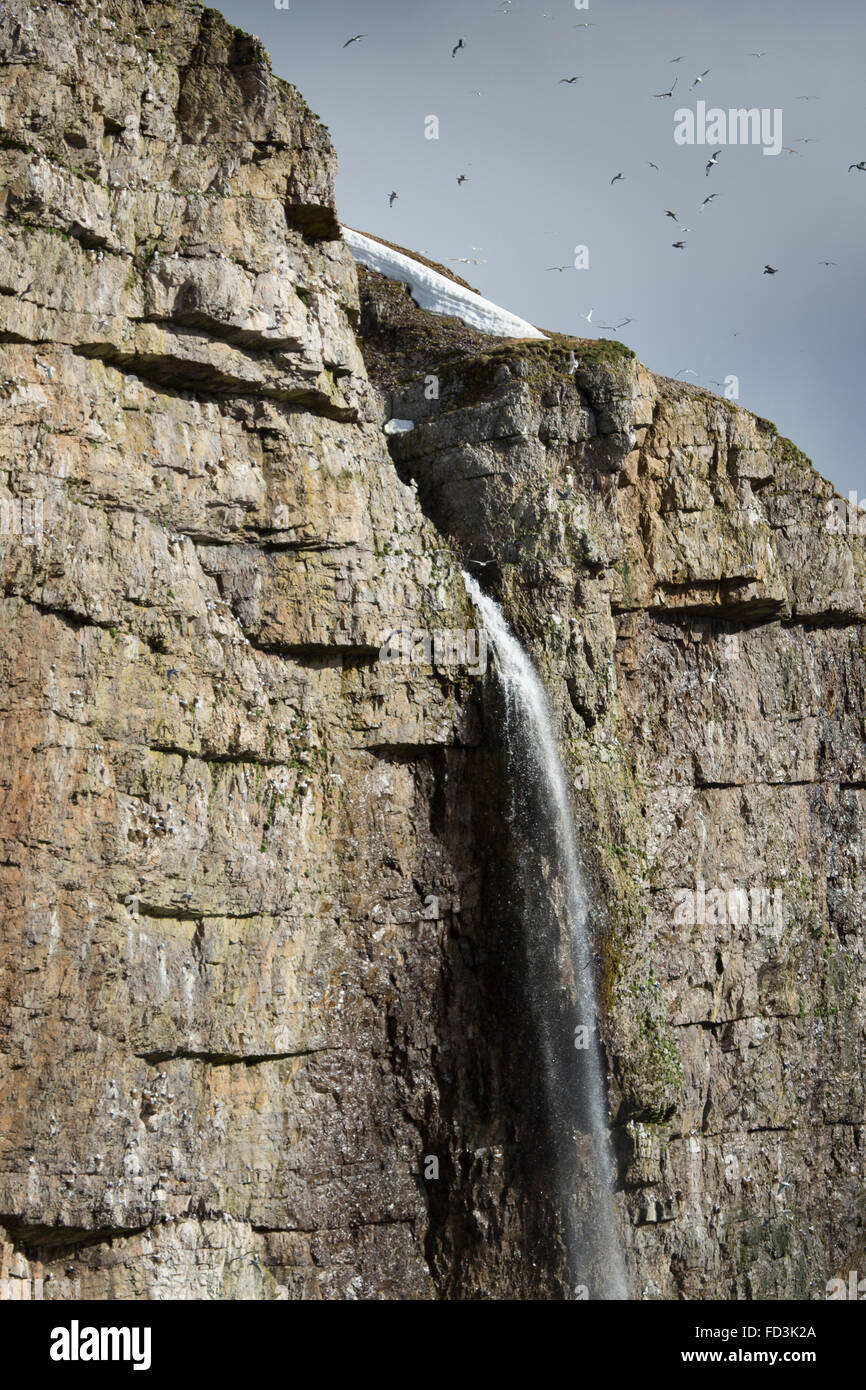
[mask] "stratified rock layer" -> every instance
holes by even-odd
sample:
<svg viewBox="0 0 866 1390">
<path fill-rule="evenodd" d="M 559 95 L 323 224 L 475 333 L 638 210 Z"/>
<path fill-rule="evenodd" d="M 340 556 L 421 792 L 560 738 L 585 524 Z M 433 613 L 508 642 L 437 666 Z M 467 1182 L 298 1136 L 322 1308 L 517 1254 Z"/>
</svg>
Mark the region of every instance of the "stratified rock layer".
<svg viewBox="0 0 866 1390">
<path fill-rule="evenodd" d="M 420 312 L 402 287 L 365 272 L 361 339 L 357 274 L 335 218 L 331 143 L 296 91 L 273 76 L 261 46 L 194 2 L 7 3 L 0 17 L 0 486 L 2 490 L 0 865 L 0 1297 L 41 1284 L 44 1297 L 177 1298 L 565 1297 L 571 1289 L 522 970 L 525 946 L 508 887 L 521 847 L 510 844 L 502 726 L 495 688 L 466 669 L 381 661 L 387 633 L 476 626 L 458 572 L 464 563 L 494 590 L 543 673 L 555 703 L 590 880 L 619 1170 L 618 1208 L 635 1297 L 811 1296 L 862 1255 L 864 722 L 863 547 L 825 529 L 827 486 L 768 425 L 697 390 L 651 377 L 616 345 L 500 342 Z M 698 887 L 757 889 L 757 911 L 691 915 L 682 894 Z M 417 422 L 388 451 L 381 426 L 391 415 Z M 552 1010 L 568 1011 L 554 986 L 560 942 L 550 941 Z"/>
</svg>

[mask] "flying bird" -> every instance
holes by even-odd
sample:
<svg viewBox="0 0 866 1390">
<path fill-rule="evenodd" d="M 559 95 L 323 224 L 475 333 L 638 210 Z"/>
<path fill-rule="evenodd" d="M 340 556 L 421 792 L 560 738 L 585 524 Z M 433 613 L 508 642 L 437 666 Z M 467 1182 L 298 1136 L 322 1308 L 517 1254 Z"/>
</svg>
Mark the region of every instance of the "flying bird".
<svg viewBox="0 0 866 1390">
<path fill-rule="evenodd" d="M 708 75 L 710 71 L 709 68 L 702 73 L 694 78 L 691 84 L 691 88 L 693 88 L 701 83 L 706 75 Z"/>
<path fill-rule="evenodd" d="M 457 178 L 458 187 L 464 182 L 469 180 L 465 174 L 461 173 Z"/>
<path fill-rule="evenodd" d="M 586 28 L 591 27 L 595 27 L 594 23 L 588 22 L 583 22 L 572 26 L 575 27 L 581 27 Z"/>
<path fill-rule="evenodd" d="M 683 60 L 684 54 L 674 58 L 669 61 L 672 63 L 677 63 Z"/>
<path fill-rule="evenodd" d="M 564 83 L 568 84 L 572 84 L 581 79 L 583 75 L 578 75 L 568 78 L 559 80 L 560 84 Z"/>
<path fill-rule="evenodd" d="M 709 160 L 706 166 L 706 175 L 707 177 L 712 169 L 717 163 L 722 150 L 717 150 Z"/>
<path fill-rule="evenodd" d="M 684 241 L 680 240 L 671 244 L 673 248 L 678 249 L 685 249 L 687 244 Z"/>
<path fill-rule="evenodd" d="M 452 59 L 460 49 L 465 48 L 465 40 L 462 36 L 452 50 Z"/>
<path fill-rule="evenodd" d="M 759 59 L 763 57 L 763 56 L 767 56 L 767 51 L 762 51 L 758 52 L 754 52 L 747 55 Z"/>
<path fill-rule="evenodd" d="M 678 78 L 676 78 L 670 89 L 661 93 L 652 94 L 655 99 L 671 98 L 678 82 Z"/>
<path fill-rule="evenodd" d="M 675 374 L 678 377 L 685 375 L 697 375 L 697 372 L 691 369 L 682 369 Z"/>
<path fill-rule="evenodd" d="M 352 37 L 343 44 L 344 48 L 354 43 L 359 41 L 368 36 L 365 34 L 359 34 Z"/>
<path fill-rule="evenodd" d="M 821 261 L 820 264 L 826 267 L 836 266 L 838 263 L 831 261 Z"/>
<path fill-rule="evenodd" d="M 864 172 L 866 172 L 866 160 L 861 160 L 860 162 L 854 163 L 849 166 L 848 171 L 857 170 Z"/>
<path fill-rule="evenodd" d="M 659 166 L 651 161 L 647 161 L 650 167 L 654 169 L 658 172 L 660 172 Z"/>
<path fill-rule="evenodd" d="M 591 323 L 591 320 L 594 309 L 591 308 L 588 314 L 585 315 L 581 314 L 580 317 L 583 317 L 587 323 Z"/>
<path fill-rule="evenodd" d="M 774 268 L 770 265 L 766 264 L 763 271 L 763 274 L 768 275 L 774 275 L 778 272 L 778 268 Z"/>
<path fill-rule="evenodd" d="M 707 196 L 703 201 L 702 207 L 708 203 L 709 203 L 719 196 L 721 195 L 717 192 Z"/>
<path fill-rule="evenodd" d="M 616 325 L 598 325 L 602 330 L 617 331 L 621 328 L 631 323 L 634 320 L 631 318 L 627 318 Z"/>
<path fill-rule="evenodd" d="M 620 172 L 612 178 L 610 182 L 613 184 L 617 181 L 624 179 L 624 173 Z"/>
<path fill-rule="evenodd" d="M 801 95 L 796 99 L 801 100 L 809 101 L 819 99 L 816 95 Z"/>
<path fill-rule="evenodd" d="M 389 206 L 392 207 L 395 201 L 398 197 L 397 191 L 392 191 L 389 196 Z"/>
<path fill-rule="evenodd" d="M 673 220 L 678 222 L 678 217 L 676 213 L 670 210 L 665 210 L 665 216 Z"/>
<path fill-rule="evenodd" d="M 801 152 L 797 151 L 791 147 L 783 147 L 786 152 L 793 155 L 800 156 Z"/>
<path fill-rule="evenodd" d="M 573 266 L 569 264 L 559 266 L 554 266 L 546 268 L 546 272 L 551 271 L 555 271 L 562 272 L 573 268 Z"/>
</svg>

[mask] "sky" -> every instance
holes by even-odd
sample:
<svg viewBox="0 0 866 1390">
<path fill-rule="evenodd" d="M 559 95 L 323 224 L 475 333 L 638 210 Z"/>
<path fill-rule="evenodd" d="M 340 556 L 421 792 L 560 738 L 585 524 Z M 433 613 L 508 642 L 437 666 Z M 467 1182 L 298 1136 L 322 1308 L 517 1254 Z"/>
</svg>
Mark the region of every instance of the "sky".
<svg viewBox="0 0 866 1390">
<path fill-rule="evenodd" d="M 540 327 L 580 336 L 617 336 L 652 370 L 723 392 L 734 376 L 740 404 L 774 421 L 842 492 L 866 499 L 866 461 L 860 415 L 866 360 L 864 224 L 866 173 L 847 166 L 866 159 L 866 2 L 859 0 L 588 0 L 468 0 L 290 0 L 286 10 L 269 0 L 224 0 L 217 5 L 230 21 L 264 40 L 276 73 L 292 82 L 327 125 L 338 154 L 337 208 L 342 222 L 450 264 L 484 295 Z M 781 113 L 782 152 L 765 156 L 761 144 L 675 142 L 676 111 L 695 111 L 699 100 L 724 112 L 740 106 Z M 588 268 L 574 268 L 575 247 L 587 247 Z M 615 333 L 595 327 L 618 324 L 633 320 Z"/>
</svg>

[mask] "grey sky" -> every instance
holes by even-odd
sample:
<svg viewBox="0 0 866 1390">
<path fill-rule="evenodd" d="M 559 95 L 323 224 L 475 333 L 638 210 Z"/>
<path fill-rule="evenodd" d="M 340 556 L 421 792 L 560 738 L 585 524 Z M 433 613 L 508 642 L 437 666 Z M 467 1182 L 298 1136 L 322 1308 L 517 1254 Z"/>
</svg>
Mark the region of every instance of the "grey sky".
<svg viewBox="0 0 866 1390">
<path fill-rule="evenodd" d="M 480 266 L 453 264 L 483 294 L 537 325 L 583 336 L 592 335 L 581 315 L 593 309 L 593 325 L 635 320 L 618 334 L 652 370 L 709 385 L 737 375 L 742 405 L 774 420 L 842 491 L 866 496 L 866 468 L 859 415 L 864 373 L 864 222 L 866 175 L 847 166 L 866 157 L 866 4 L 861 0 L 727 0 L 592 0 L 584 11 L 560 0 L 292 0 L 288 11 L 267 0 L 226 0 L 218 6 L 229 20 L 264 39 L 277 73 L 293 82 L 330 129 L 340 160 L 338 203 L 341 220 L 444 261 L 479 256 Z M 801 153 L 764 156 L 759 146 L 726 145 L 709 177 L 704 170 L 712 148 L 674 144 L 674 112 L 703 98 L 708 106 L 782 108 L 783 142 Z M 577 244 L 589 246 L 590 269 L 547 273 L 544 267 L 570 262 Z M 439 117 L 439 140 L 424 139 L 424 117 Z M 673 99 L 653 99 L 679 76 Z M 344 49 L 344 42 L 359 31 L 368 37 Z M 690 82 L 708 67 L 711 71 L 693 91 Z M 687 234 L 663 214 L 675 210 Z M 775 276 L 761 274 L 766 262 L 780 270 Z M 721 195 L 699 212 L 709 192 Z M 460 36 L 466 47 L 450 56 Z"/>
</svg>

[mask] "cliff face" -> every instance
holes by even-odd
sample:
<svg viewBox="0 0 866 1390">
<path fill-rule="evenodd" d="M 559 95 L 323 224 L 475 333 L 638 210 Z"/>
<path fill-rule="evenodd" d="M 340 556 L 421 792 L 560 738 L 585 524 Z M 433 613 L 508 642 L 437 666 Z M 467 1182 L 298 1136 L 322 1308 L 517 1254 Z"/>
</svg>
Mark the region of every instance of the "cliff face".
<svg viewBox="0 0 866 1390">
<path fill-rule="evenodd" d="M 464 667 L 380 661 L 388 632 L 476 627 L 458 572 L 463 563 L 494 591 L 544 676 L 556 709 L 589 879 L 619 1170 L 618 1213 L 635 1296 L 813 1296 L 863 1253 L 863 1018 L 864 556 L 861 542 L 826 531 L 827 483 L 766 423 L 697 390 L 651 376 L 617 345 L 501 342 L 417 310 L 403 287 L 355 267 L 336 222 L 329 137 L 294 89 L 273 77 L 260 46 L 196 3 L 7 3 L 0 19 L 0 292 L 2 535 L 2 846 L 0 850 L 0 1290 L 40 1277 L 45 1297 L 561 1297 L 569 1290 L 533 1036 L 525 1024 L 524 938 L 510 887 L 521 855 L 507 833 L 509 799 L 496 688 Z M 392 415 L 416 421 L 388 450 L 381 425 Z M 557 996 L 557 941 L 550 940 L 551 997 Z"/>
</svg>

